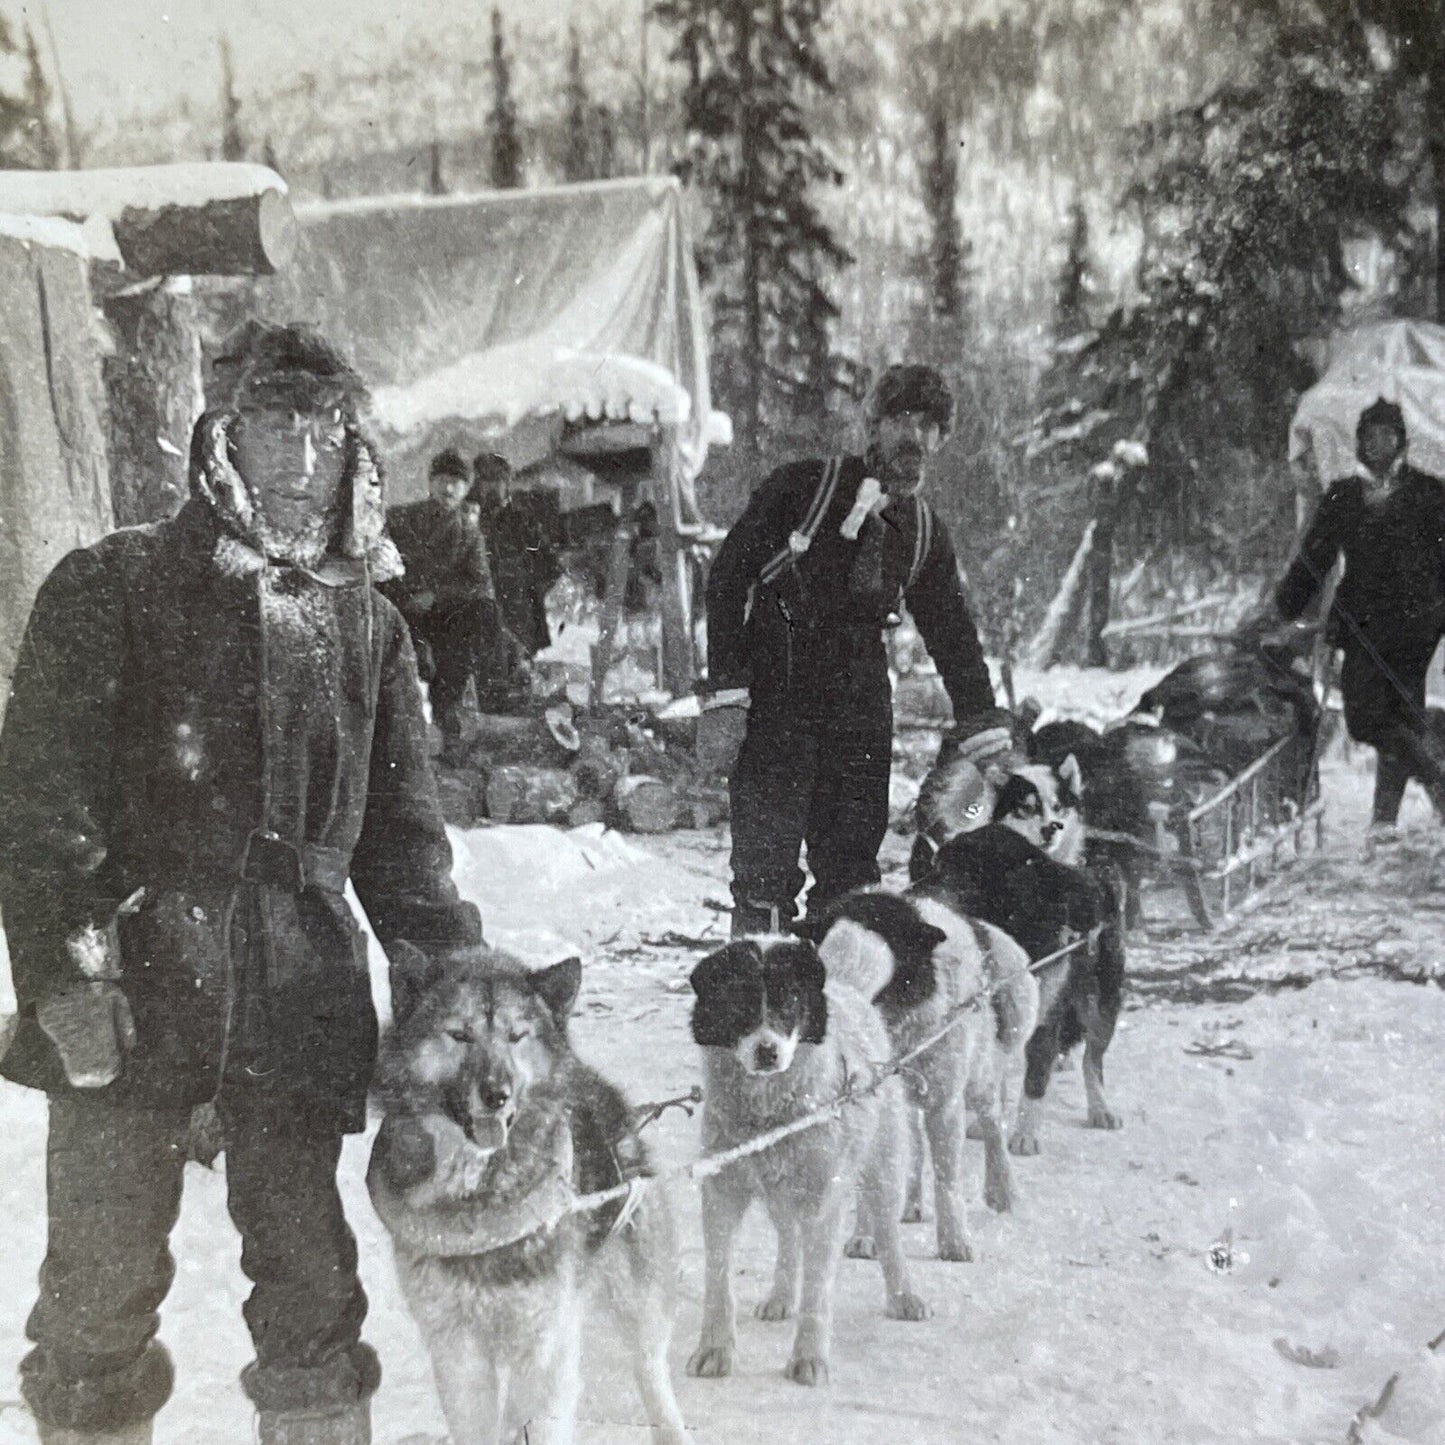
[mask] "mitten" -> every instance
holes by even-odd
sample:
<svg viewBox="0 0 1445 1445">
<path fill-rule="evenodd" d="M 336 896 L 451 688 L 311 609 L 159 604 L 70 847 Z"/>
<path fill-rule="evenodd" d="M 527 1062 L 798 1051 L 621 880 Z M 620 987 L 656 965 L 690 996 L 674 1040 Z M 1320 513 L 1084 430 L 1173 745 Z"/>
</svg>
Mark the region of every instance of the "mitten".
<svg viewBox="0 0 1445 1445">
<path fill-rule="evenodd" d="M 57 1050 L 68 1081 L 75 1088 L 101 1088 L 113 1082 L 120 1073 L 124 1053 L 135 1047 L 136 1035 L 131 1011 L 122 989 L 111 981 L 82 982 L 41 1002 L 37 1007 L 37 1021 Z"/>
<path fill-rule="evenodd" d="M 730 775 L 735 766 L 745 738 L 748 717 L 749 695 L 746 689 L 737 688 L 717 692 L 702 700 L 697 732 L 696 752 L 700 771 L 706 777 L 721 777 Z"/>
</svg>

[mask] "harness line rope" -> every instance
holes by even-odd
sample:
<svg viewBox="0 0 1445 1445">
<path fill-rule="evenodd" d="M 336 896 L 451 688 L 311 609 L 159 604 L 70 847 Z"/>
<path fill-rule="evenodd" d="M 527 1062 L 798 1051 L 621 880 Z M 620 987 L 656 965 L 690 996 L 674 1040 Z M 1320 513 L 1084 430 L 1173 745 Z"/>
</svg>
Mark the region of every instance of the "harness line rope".
<svg viewBox="0 0 1445 1445">
<path fill-rule="evenodd" d="M 609 1188 L 573 1197 L 555 1217 L 548 1219 L 532 1211 L 536 1227 L 506 1231 L 475 1250 L 447 1250 L 447 1256 L 479 1257 L 555 1228 L 563 1219 L 625 1201 L 608 1234 L 617 1234 L 630 1223 L 649 1189 L 656 1183 L 679 1178 L 702 1179 L 716 1175 L 731 1164 L 764 1151 L 794 1135 L 810 1130 L 836 1117 L 846 1105 L 875 1094 L 890 1077 L 896 1076 L 950 1033 L 969 1014 L 1008 985 L 1011 980 L 1001 980 L 989 989 L 979 989 L 955 1006 L 933 1032 L 903 1054 L 872 1067 L 871 1077 L 860 1085 L 850 1079 L 837 1097 L 815 1110 L 715 1154 L 703 1156 L 686 1165 L 648 1175 L 639 1175 Z M 1030 964 L 1025 971 L 1033 975 L 1066 959 L 1081 948 L 1095 944 L 1102 931 L 1101 925 Z M 658 1106 L 644 1105 L 635 1113 L 649 1112 Z M 982 964 L 987 965 L 992 951 L 985 949 Z M 372 1202 L 380 1209 L 374 1189 Z"/>
<path fill-rule="evenodd" d="M 714 1154 L 702 1156 L 688 1164 L 651 1175 L 637 1177 L 613 1187 L 574 1197 L 563 1217 L 597 1210 L 624 1198 L 631 1201 L 614 1226 L 614 1233 L 635 1210 L 644 1190 L 657 1182 L 680 1178 L 698 1180 L 714 1176 L 732 1164 L 762 1152 L 795 1135 L 829 1122 L 847 1105 L 875 1094 L 888 1079 L 897 1075 L 956 1028 L 965 1016 L 1008 985 L 1007 979 L 988 989 L 980 989 L 955 1006 L 932 1033 L 901 1055 L 873 1067 L 872 1077 L 860 1086 L 850 1080 L 838 1096 L 813 1111 Z M 1027 972 L 1033 974 L 1064 960 L 1079 949 L 1096 943 L 1102 929 L 1098 927 L 1028 965 Z M 985 953 L 985 965 L 991 955 Z"/>
</svg>

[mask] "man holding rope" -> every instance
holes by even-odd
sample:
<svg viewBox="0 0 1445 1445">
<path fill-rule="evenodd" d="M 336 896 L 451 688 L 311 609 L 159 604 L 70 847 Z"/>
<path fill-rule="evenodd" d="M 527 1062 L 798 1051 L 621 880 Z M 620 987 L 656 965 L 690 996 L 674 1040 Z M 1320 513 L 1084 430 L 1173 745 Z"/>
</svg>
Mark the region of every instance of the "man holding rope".
<svg viewBox="0 0 1445 1445">
<path fill-rule="evenodd" d="M 1357 430 L 1357 471 L 1329 486 L 1290 566 L 1274 593 L 1274 608 L 1283 620 L 1297 619 L 1315 599 L 1336 559 L 1343 554 L 1344 572 L 1327 625 L 1329 640 L 1345 652 L 1341 683 L 1346 723 L 1352 738 L 1376 748 L 1379 755 L 1371 834 L 1394 827 L 1408 778 L 1418 778 L 1438 812 L 1445 815 L 1445 749 L 1430 729 L 1425 709 L 1425 677 L 1445 625 L 1445 485 L 1406 464 L 1407 431 L 1400 406 L 1380 398 L 1360 415 Z"/>
</svg>

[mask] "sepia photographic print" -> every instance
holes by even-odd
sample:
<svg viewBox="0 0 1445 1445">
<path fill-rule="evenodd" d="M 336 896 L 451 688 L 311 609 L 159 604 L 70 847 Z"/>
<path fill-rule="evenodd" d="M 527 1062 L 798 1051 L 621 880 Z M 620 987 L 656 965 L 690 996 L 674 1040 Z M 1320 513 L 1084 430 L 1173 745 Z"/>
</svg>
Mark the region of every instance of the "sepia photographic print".
<svg viewBox="0 0 1445 1445">
<path fill-rule="evenodd" d="M 1445 1445 L 1445 119 L 1445 0 L 0 0 L 0 1445 Z"/>
</svg>

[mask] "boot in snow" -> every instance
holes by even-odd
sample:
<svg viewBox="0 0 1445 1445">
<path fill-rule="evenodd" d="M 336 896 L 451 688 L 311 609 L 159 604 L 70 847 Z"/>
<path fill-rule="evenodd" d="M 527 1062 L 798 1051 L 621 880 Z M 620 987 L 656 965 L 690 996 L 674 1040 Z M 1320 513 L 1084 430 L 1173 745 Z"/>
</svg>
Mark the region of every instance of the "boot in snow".
<svg viewBox="0 0 1445 1445">
<path fill-rule="evenodd" d="M 323 1409 L 290 1411 L 262 1411 L 258 1413 L 259 1445 L 371 1445 L 370 1411 L 367 1402 Z"/>
</svg>

